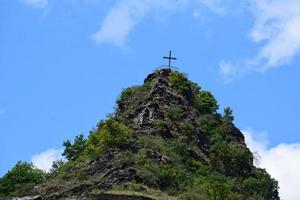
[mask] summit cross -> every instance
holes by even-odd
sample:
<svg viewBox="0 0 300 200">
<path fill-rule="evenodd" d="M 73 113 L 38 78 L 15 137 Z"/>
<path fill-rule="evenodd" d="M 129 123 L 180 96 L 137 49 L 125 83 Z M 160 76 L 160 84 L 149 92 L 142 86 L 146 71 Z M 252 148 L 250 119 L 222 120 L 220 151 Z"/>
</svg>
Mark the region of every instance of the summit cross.
<svg viewBox="0 0 300 200">
<path fill-rule="evenodd" d="M 163 59 L 168 59 L 169 60 L 169 64 L 168 67 L 171 68 L 171 60 L 177 60 L 177 58 L 173 57 L 172 56 L 172 51 L 169 51 L 169 56 L 167 57 L 163 57 Z"/>
</svg>

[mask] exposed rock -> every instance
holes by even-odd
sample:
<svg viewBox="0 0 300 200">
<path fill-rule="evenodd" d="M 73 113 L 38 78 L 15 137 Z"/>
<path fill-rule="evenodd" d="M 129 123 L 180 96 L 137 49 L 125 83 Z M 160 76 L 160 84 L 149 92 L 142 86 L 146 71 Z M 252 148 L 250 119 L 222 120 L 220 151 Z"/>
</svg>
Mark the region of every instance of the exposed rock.
<svg viewBox="0 0 300 200">
<path fill-rule="evenodd" d="M 10 199 L 12 200 L 42 200 L 42 197 L 39 195 L 35 195 L 37 196 L 32 196 L 22 197 L 18 198 L 20 197 L 15 198 Z"/>
</svg>

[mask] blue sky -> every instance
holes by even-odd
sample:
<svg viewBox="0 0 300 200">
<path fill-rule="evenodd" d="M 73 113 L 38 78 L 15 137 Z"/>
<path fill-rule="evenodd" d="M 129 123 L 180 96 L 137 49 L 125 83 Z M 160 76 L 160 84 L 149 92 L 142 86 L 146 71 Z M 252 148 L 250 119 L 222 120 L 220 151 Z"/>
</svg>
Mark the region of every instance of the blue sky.
<svg viewBox="0 0 300 200">
<path fill-rule="evenodd" d="M 230 106 L 234 111 L 236 125 L 247 134 L 252 146 L 264 156 L 259 166 L 264 167 L 276 178 L 282 182 L 281 193 L 290 200 L 300 198 L 289 189 L 284 175 L 276 172 L 291 165 L 296 166 L 293 173 L 300 169 L 300 161 L 297 156 L 281 158 L 282 145 L 286 145 L 285 153 L 291 155 L 299 155 L 300 129 L 299 125 L 300 99 L 299 69 L 300 59 L 300 2 L 296 0 L 165 0 L 158 1 L 138 0 L 0 0 L 0 153 L 0 176 L 7 172 L 18 160 L 36 161 L 38 166 L 49 166 L 49 160 L 57 158 L 64 140 L 73 138 L 80 133 L 86 133 L 115 108 L 115 101 L 123 88 L 142 83 L 144 78 L 157 67 L 166 63 L 162 58 L 171 48 L 178 60 L 173 64 L 205 89 L 213 92 L 221 107 Z M 283 168 L 280 162 L 275 169 L 273 163 L 280 159 L 287 159 Z M 299 176 L 293 176 L 295 182 L 300 180 Z M 274 151 L 279 151 L 278 157 L 274 156 Z"/>
</svg>

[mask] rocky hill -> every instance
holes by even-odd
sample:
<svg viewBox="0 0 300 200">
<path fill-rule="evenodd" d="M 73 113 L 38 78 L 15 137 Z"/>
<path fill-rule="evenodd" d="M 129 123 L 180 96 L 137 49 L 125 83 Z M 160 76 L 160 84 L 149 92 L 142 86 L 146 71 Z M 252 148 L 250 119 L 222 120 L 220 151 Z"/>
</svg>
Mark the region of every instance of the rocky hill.
<svg viewBox="0 0 300 200">
<path fill-rule="evenodd" d="M 79 135 L 74 142 L 66 141 L 64 154 L 68 159 L 68 163 L 57 162 L 52 171 L 45 182 L 27 191 L 27 195 L 41 195 L 42 199 L 151 199 L 174 200 L 178 199 L 189 200 L 279 200 L 277 182 L 263 169 L 256 168 L 253 164 L 253 155 L 246 146 L 243 135 L 233 123 L 234 119 L 230 108 L 226 108 L 223 114 L 218 113 L 218 104 L 211 93 L 203 90 L 196 84 L 187 79 L 184 74 L 170 69 L 159 69 L 147 76 L 143 85 L 124 89 L 117 102 L 117 107 L 114 113 L 105 120 L 99 122 L 96 128 L 91 131 L 87 139 Z"/>
</svg>

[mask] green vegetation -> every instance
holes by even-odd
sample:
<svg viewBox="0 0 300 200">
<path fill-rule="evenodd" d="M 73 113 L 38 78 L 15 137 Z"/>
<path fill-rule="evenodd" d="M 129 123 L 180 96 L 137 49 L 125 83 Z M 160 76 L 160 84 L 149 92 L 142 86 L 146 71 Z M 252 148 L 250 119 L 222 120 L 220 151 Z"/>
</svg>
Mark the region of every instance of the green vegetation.
<svg viewBox="0 0 300 200">
<path fill-rule="evenodd" d="M 216 113 L 219 107 L 216 100 L 215 99 L 212 94 L 208 91 L 200 91 L 199 93 L 195 95 L 194 100 L 195 107 L 199 110 L 200 113 L 205 114 Z"/>
<path fill-rule="evenodd" d="M 38 169 L 35 168 L 32 164 L 33 163 L 23 162 L 19 161 L 9 172 L 0 179 L 0 197 L 17 196 L 25 195 L 37 185 L 45 181 L 45 178 L 46 174 L 42 171 Z"/>
<path fill-rule="evenodd" d="M 223 115 L 218 112 L 219 106 L 212 93 L 200 89 L 198 85 L 188 80 L 181 72 L 157 72 L 141 86 L 131 87 L 123 90 L 117 102 L 118 107 L 115 113 L 106 120 L 99 123 L 96 128 L 90 132 L 88 139 L 84 139 L 83 135 L 76 136 L 73 143 L 68 140 L 64 142 L 64 155 L 69 161 L 58 161 L 54 162 L 50 173 L 46 175 L 27 163 L 19 163 L 6 175 L 0 179 L 0 196 L 22 195 L 31 190 L 36 184 L 43 183 L 47 177 L 46 183 L 36 189 L 45 193 L 67 191 L 71 194 L 89 188 L 88 192 L 93 195 L 105 193 L 116 194 L 131 194 L 147 196 L 159 200 L 279 200 L 278 193 L 278 184 L 266 171 L 253 166 L 253 155 L 245 145 L 242 134 L 233 124 L 234 119 L 232 109 L 228 107 L 224 109 Z"/>
<path fill-rule="evenodd" d="M 246 173 L 252 172 L 251 171 L 252 162 L 253 158 L 251 153 L 248 149 L 240 147 L 236 144 L 225 142 L 217 142 L 212 148 L 210 157 L 211 163 L 213 168 L 221 173 L 226 175 L 229 176 L 245 176 L 250 175 Z"/>
<path fill-rule="evenodd" d="M 86 146 L 86 138 L 85 140 L 83 134 L 79 134 L 81 135 L 76 136 L 73 144 L 68 140 L 63 143 L 64 149 L 64 151 L 62 155 L 66 157 L 69 160 L 76 160 L 82 153 Z"/>
<path fill-rule="evenodd" d="M 177 107 L 173 106 L 175 107 L 171 107 L 167 110 L 167 114 L 166 112 L 168 118 L 172 121 L 175 122 L 181 120 L 183 118 L 183 114 L 184 114 L 181 108 L 179 107 Z"/>
<path fill-rule="evenodd" d="M 197 84 L 190 81 L 186 78 L 186 75 L 176 71 L 174 71 L 170 73 L 168 78 L 173 87 L 182 95 L 186 97 L 190 100 L 193 98 L 194 93 L 200 91 L 200 87 Z"/>
<path fill-rule="evenodd" d="M 87 142 L 88 146 L 87 151 L 89 153 L 96 153 L 96 154 L 100 153 L 105 149 L 111 147 L 120 147 L 128 145 L 130 142 L 131 137 L 132 133 L 132 130 L 122 123 L 119 122 L 112 118 L 105 121 L 100 122 L 99 126 L 98 124 L 98 129 L 90 134 L 88 139 Z"/>
<path fill-rule="evenodd" d="M 226 107 L 224 110 L 223 119 L 225 123 L 230 123 L 231 121 L 231 124 L 234 120 L 233 112 L 231 108 L 230 107 Z"/>
</svg>

